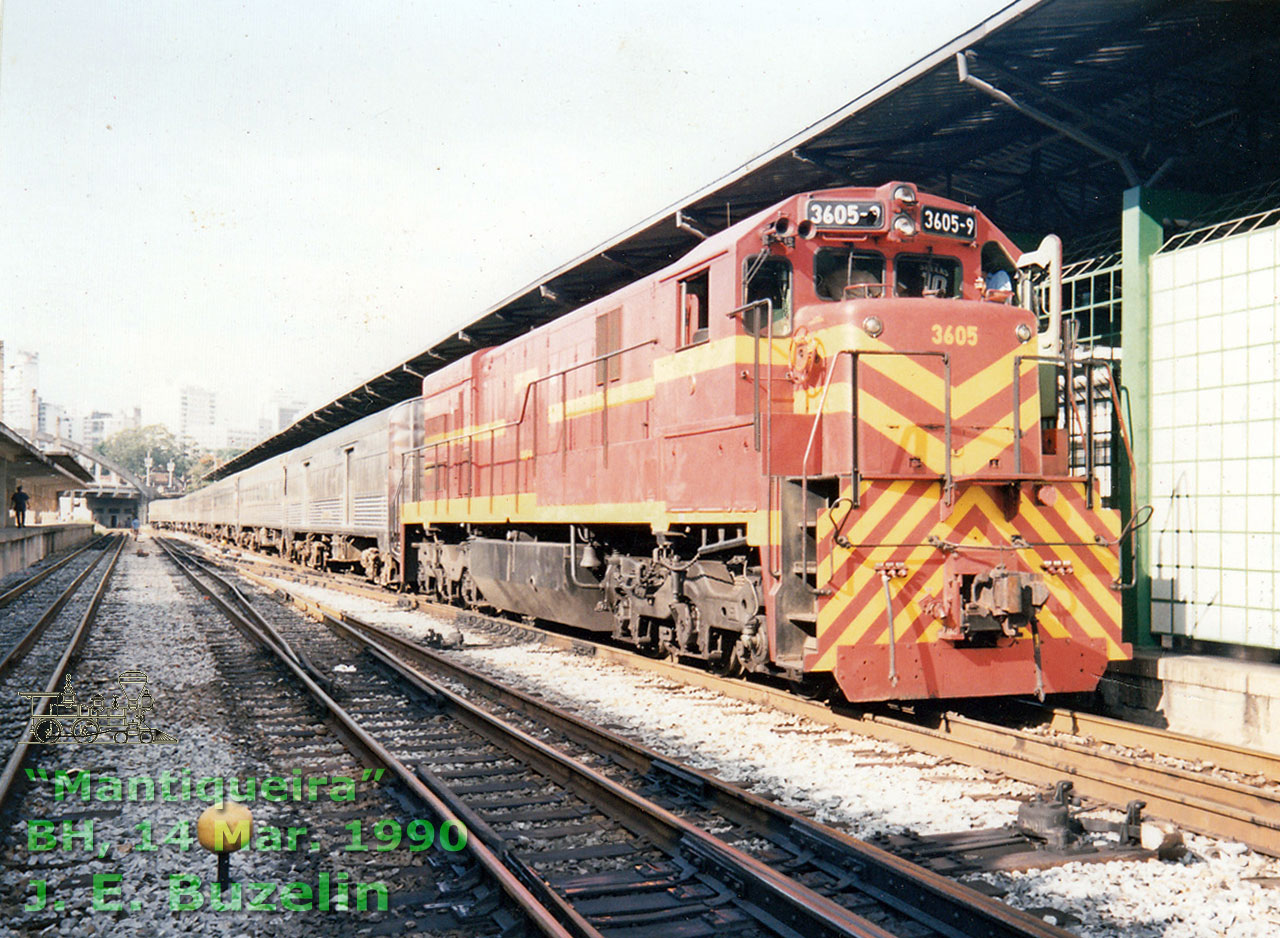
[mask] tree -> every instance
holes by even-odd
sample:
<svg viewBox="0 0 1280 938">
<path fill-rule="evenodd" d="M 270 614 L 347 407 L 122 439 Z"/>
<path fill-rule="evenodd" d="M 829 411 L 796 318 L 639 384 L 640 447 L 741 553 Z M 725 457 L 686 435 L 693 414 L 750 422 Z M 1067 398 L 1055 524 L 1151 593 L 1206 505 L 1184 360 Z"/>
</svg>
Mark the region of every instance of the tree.
<svg viewBox="0 0 1280 938">
<path fill-rule="evenodd" d="M 148 454 L 153 458 L 153 469 L 166 470 L 168 461 L 175 462 L 175 475 L 182 476 L 186 474 L 190 463 L 190 458 L 169 430 L 161 425 L 149 425 L 145 427 L 125 429 L 104 441 L 96 447 L 98 453 L 120 465 L 141 481 L 145 480 L 146 469 L 145 460 Z"/>
<path fill-rule="evenodd" d="M 218 461 L 214 455 L 209 453 L 203 453 L 191 462 L 188 476 L 189 480 L 187 491 L 194 491 L 210 483 L 202 480 L 204 476 L 218 465 Z"/>
</svg>

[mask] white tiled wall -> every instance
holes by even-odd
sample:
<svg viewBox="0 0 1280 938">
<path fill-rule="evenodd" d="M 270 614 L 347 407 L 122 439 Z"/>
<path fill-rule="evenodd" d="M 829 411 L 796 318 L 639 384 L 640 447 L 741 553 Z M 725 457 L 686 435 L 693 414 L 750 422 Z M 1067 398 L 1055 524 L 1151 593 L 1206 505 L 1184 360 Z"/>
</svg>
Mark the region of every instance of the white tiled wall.
<svg viewBox="0 0 1280 938">
<path fill-rule="evenodd" d="M 1280 387 L 1277 382 L 1280 258 L 1280 239 L 1272 228 L 1153 256 L 1151 266 L 1151 409 L 1153 533 L 1153 630 L 1207 640 L 1280 648 L 1280 465 Z"/>
</svg>

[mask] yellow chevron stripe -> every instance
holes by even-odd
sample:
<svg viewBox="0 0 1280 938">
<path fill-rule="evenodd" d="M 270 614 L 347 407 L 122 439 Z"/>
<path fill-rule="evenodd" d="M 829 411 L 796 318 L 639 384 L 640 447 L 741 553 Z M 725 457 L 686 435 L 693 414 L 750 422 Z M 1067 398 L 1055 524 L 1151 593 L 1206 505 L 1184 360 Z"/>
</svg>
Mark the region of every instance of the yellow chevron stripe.
<svg viewBox="0 0 1280 938">
<path fill-rule="evenodd" d="M 888 636 L 881 588 L 876 593 L 877 600 L 858 612 L 853 620 L 839 634 L 813 666 L 815 670 L 830 670 L 834 668 L 839 647 L 862 643 L 873 630 L 879 629 L 874 643 L 888 645 Z M 902 605 L 895 602 L 894 620 L 895 636 L 899 639 L 923 612 L 915 598 Z M 913 595 L 916 597 L 938 594 L 942 588 L 945 572 L 940 566 Z M 916 567 L 930 558 L 933 548 L 916 548 L 909 554 L 906 562 L 909 567 Z M 941 630 L 941 622 L 936 622 L 924 628 L 916 643 L 929 643 L 937 640 L 937 635 Z M 865 588 L 868 582 L 879 577 L 870 567 L 862 567 L 856 592 Z"/>
<path fill-rule="evenodd" d="M 1081 563 L 1081 579 L 1088 591 L 1100 608 L 1106 609 L 1114 606 L 1119 607 L 1119 597 L 1094 575 L 1083 575 L 1087 572 Z M 1035 505 L 1028 499 L 1024 505 L 1025 515 L 1037 530 L 1044 532 L 1046 539 L 1059 539 L 1044 515 L 1040 507 Z M 1102 547 L 1086 547 L 1092 554 L 1113 577 L 1118 573 L 1118 562 L 1111 549 Z M 1063 548 L 1059 552 L 1062 559 L 1074 560 L 1079 549 Z M 1072 531 L 1081 531 L 1081 540 L 1089 540 L 1093 536 L 1088 531 L 1072 525 Z M 1065 506 L 1069 504 L 1066 499 L 1059 499 L 1058 505 Z M 1060 516 L 1067 517 L 1060 512 Z"/>
<path fill-rule="evenodd" d="M 997 389 L 1007 388 L 1012 402 L 1011 382 L 1014 358 L 1023 353 L 1019 350 L 1012 350 L 962 382 L 953 385 L 952 394 L 953 421 L 961 420 L 972 410 L 986 403 Z M 945 389 L 944 378 L 925 366 L 922 359 L 904 356 L 867 356 L 862 359 L 865 366 L 905 388 L 909 388 L 919 397 L 927 401 L 936 400 L 941 412 Z M 1030 376 L 1037 363 L 1025 361 L 1019 367 L 1022 377 Z"/>
<path fill-rule="evenodd" d="M 1081 513 L 1075 502 L 1061 497 L 1055 507 L 1059 507 L 1059 514 L 1067 520 L 1072 529 L 1080 531 L 1082 540 L 1093 540 L 1093 530 Z M 1119 510 L 1095 507 L 1094 514 L 1101 520 L 1110 539 L 1116 539 L 1121 528 Z M 1095 491 L 1095 506 L 1100 505 L 1100 497 Z M 1083 480 L 1080 484 L 1083 490 Z"/>
<path fill-rule="evenodd" d="M 818 628 L 820 633 L 831 627 L 842 615 L 873 573 L 874 564 L 890 558 L 897 548 L 886 546 L 872 548 L 863 562 L 854 568 L 853 576 L 820 606 Z M 937 500 L 927 497 L 912 499 L 907 505 L 903 516 L 888 533 L 884 539 L 885 544 L 893 544 L 898 542 L 920 524 L 930 511 L 936 510 Z M 837 546 L 832 553 L 837 567 L 849 556 L 849 552 Z M 912 556 L 927 559 L 937 548 L 926 546 L 913 551 Z M 894 499 L 897 507 L 902 508 L 903 499 Z M 819 562 L 819 570 L 826 564 Z M 880 499 L 887 500 L 887 494 Z"/>
<path fill-rule="evenodd" d="M 893 548 L 876 548 L 868 552 L 867 560 L 852 571 L 852 577 L 822 606 L 819 627 L 825 634 L 844 615 L 853 599 L 874 577 L 873 564 L 892 555 Z M 1087 636 L 1105 641 L 1110 657 L 1123 657 L 1112 633 L 1081 602 L 1078 596 L 1052 577 L 1048 581 L 1052 595 Z M 1011 528 L 990 493 L 983 488 L 972 487 L 966 489 L 944 524 L 953 532 L 955 523 L 973 510 L 979 511 L 997 531 Z M 876 613 L 859 613 L 815 665 L 820 668 L 834 668 L 836 647 L 862 642 L 867 633 L 883 620 L 883 609 Z M 1018 555 L 1028 569 L 1035 570 L 1045 556 L 1071 561 L 1085 569 L 1077 551 L 1059 545 L 1018 551 Z M 1118 617 L 1118 599 L 1092 577 L 1080 577 L 1092 598 L 1104 609 L 1115 609 Z M 1055 540 L 1058 536 L 1045 516 L 1033 506 L 1028 505 L 1027 520 L 1045 541 Z M 1051 610 L 1046 609 L 1040 620 L 1046 634 L 1055 638 L 1069 638 L 1071 631 Z M 915 525 L 906 516 L 885 538 L 886 543 L 899 542 Z M 918 523 L 924 512 L 936 507 L 937 488 L 932 486 L 930 492 L 916 501 Z M 902 628 L 909 627 L 919 609 L 910 601 L 905 611 L 895 612 L 895 631 L 900 618 Z M 931 546 L 912 550 L 907 566 L 917 566 L 928 560 L 935 550 Z M 941 590 L 940 568 L 916 594 L 936 593 Z M 972 545 L 991 546 L 989 540 L 977 529 L 966 532 L 966 540 Z M 921 632 L 920 641 L 934 641 L 942 626 L 937 621 Z M 885 502 L 882 518 L 890 509 L 900 507 L 901 497 L 900 493 L 894 498 L 881 497 L 876 503 Z M 848 557 L 848 552 L 834 546 L 832 556 L 837 566 Z M 875 641 L 881 644 L 887 643 L 888 629 L 882 625 Z M 1102 548 L 1087 548 L 1107 555 L 1111 555 Z"/>
<path fill-rule="evenodd" d="M 861 509 L 855 517 L 852 528 L 848 529 L 846 534 L 851 542 L 858 543 L 883 522 L 885 517 L 896 507 L 899 500 L 909 491 L 912 484 L 911 480 L 893 480 L 869 507 Z M 871 488 L 871 483 L 862 482 L 862 494 L 864 498 Z"/>
</svg>

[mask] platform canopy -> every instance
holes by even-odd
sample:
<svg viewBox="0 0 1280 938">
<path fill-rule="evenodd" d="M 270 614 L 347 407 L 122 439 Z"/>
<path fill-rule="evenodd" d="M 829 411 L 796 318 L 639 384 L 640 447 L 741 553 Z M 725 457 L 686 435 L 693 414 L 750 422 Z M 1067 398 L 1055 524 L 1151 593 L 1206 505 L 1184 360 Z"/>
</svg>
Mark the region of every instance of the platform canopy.
<svg viewBox="0 0 1280 938">
<path fill-rule="evenodd" d="M 0 423 L 0 461 L 10 489 L 17 484 L 28 486 L 38 483 L 42 486 L 57 485 L 68 488 L 73 484 L 83 485 L 93 480 L 92 474 L 72 458 L 64 458 L 59 454 L 45 454 L 8 426 Z"/>
<path fill-rule="evenodd" d="M 1054 230 L 1071 243 L 1117 228 L 1122 191 L 1140 185 L 1216 195 L 1274 181 L 1280 149 L 1280 96 L 1274 92 L 1274 66 L 1280 59 L 1280 20 L 1274 0 L 1023 0 L 1015 2 L 759 157 L 494 304 L 465 328 L 303 418 L 214 471 L 221 478 L 421 392 L 421 377 L 481 347 L 496 345 L 661 268 L 696 245 L 696 236 L 677 226 L 677 217 L 708 234 L 798 191 L 842 185 L 876 185 L 894 179 L 911 180 L 927 191 L 975 204 L 1008 233 L 1036 236 Z"/>
</svg>

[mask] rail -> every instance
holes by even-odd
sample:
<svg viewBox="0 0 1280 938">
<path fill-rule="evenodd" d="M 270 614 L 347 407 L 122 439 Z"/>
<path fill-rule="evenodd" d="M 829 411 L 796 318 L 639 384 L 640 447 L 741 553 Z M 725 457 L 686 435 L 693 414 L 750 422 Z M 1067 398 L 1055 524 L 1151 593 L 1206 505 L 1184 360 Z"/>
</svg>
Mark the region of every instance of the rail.
<svg viewBox="0 0 1280 938">
<path fill-rule="evenodd" d="M 291 672 L 299 685 L 330 714 L 344 743 L 372 764 L 383 766 L 419 801 L 443 821 L 460 821 L 446 803 L 435 795 L 409 767 L 405 765 L 367 731 L 351 713 L 335 701 L 326 688 L 328 681 L 321 685 L 310 671 L 287 653 L 274 637 L 262 631 L 252 619 L 223 599 L 166 545 L 161 542 L 170 558 L 184 575 L 238 628 L 266 650 L 274 654 L 281 665 Z M 527 914 L 538 931 L 552 938 L 600 938 L 599 933 L 589 928 L 567 927 L 559 921 L 545 903 L 538 898 L 508 869 L 497 853 L 473 837 L 468 837 L 467 849 L 513 903 Z M 216 573 L 204 567 L 200 572 L 225 590 L 232 591 L 232 584 Z"/>
<path fill-rule="evenodd" d="M 100 605 L 127 539 L 121 536 L 93 595 L 46 684 L 41 701 L 32 712 L 33 720 L 47 713 L 53 695 L 61 689 L 65 675 L 90 626 L 96 617 Z M 4 806 L 16 780 L 29 746 L 29 732 L 15 746 L 0 775 L 0 809 Z M 72 585 L 66 595 L 75 591 L 89 572 L 96 568 L 102 558 L 98 557 Z"/>
<path fill-rule="evenodd" d="M 911 921 L 899 933 L 955 937 L 980 934 L 1005 938 L 1066 938 L 1062 930 L 949 880 L 692 768 L 675 763 L 653 751 L 408 640 L 354 616 L 290 593 L 277 582 L 250 578 L 283 595 L 341 637 L 364 646 L 373 657 L 431 696 L 434 705 L 527 763 L 601 807 L 606 814 L 622 816 L 661 848 L 696 855 L 705 874 L 730 876 L 747 900 L 789 925 L 780 934 L 835 935 L 888 938 L 891 933 L 858 917 L 871 897 Z M 749 857 L 607 776 L 594 772 L 557 750 L 539 734 L 514 729 L 478 705 L 482 697 L 553 730 L 643 778 L 666 775 L 697 785 L 700 802 L 710 811 L 754 830 L 760 838 L 781 838 L 778 851 L 796 850 L 795 859 Z M 821 870 L 856 869 L 856 877 L 825 895 L 802 886 L 803 876 L 794 874 L 819 853 Z M 468 813 L 465 801 L 442 786 L 436 792 L 459 817 Z M 447 687 L 418 670 L 423 664 L 466 692 Z M 493 836 L 482 821 L 471 828 L 477 840 Z M 517 861 L 514 850 L 505 855 Z"/>
<path fill-rule="evenodd" d="M 104 534 L 98 538 L 87 542 L 56 562 L 26 578 L 8 590 L 0 594 L 0 607 L 4 607 L 60 569 L 70 563 L 73 559 L 91 548 L 101 545 L 110 535 Z"/>
</svg>

